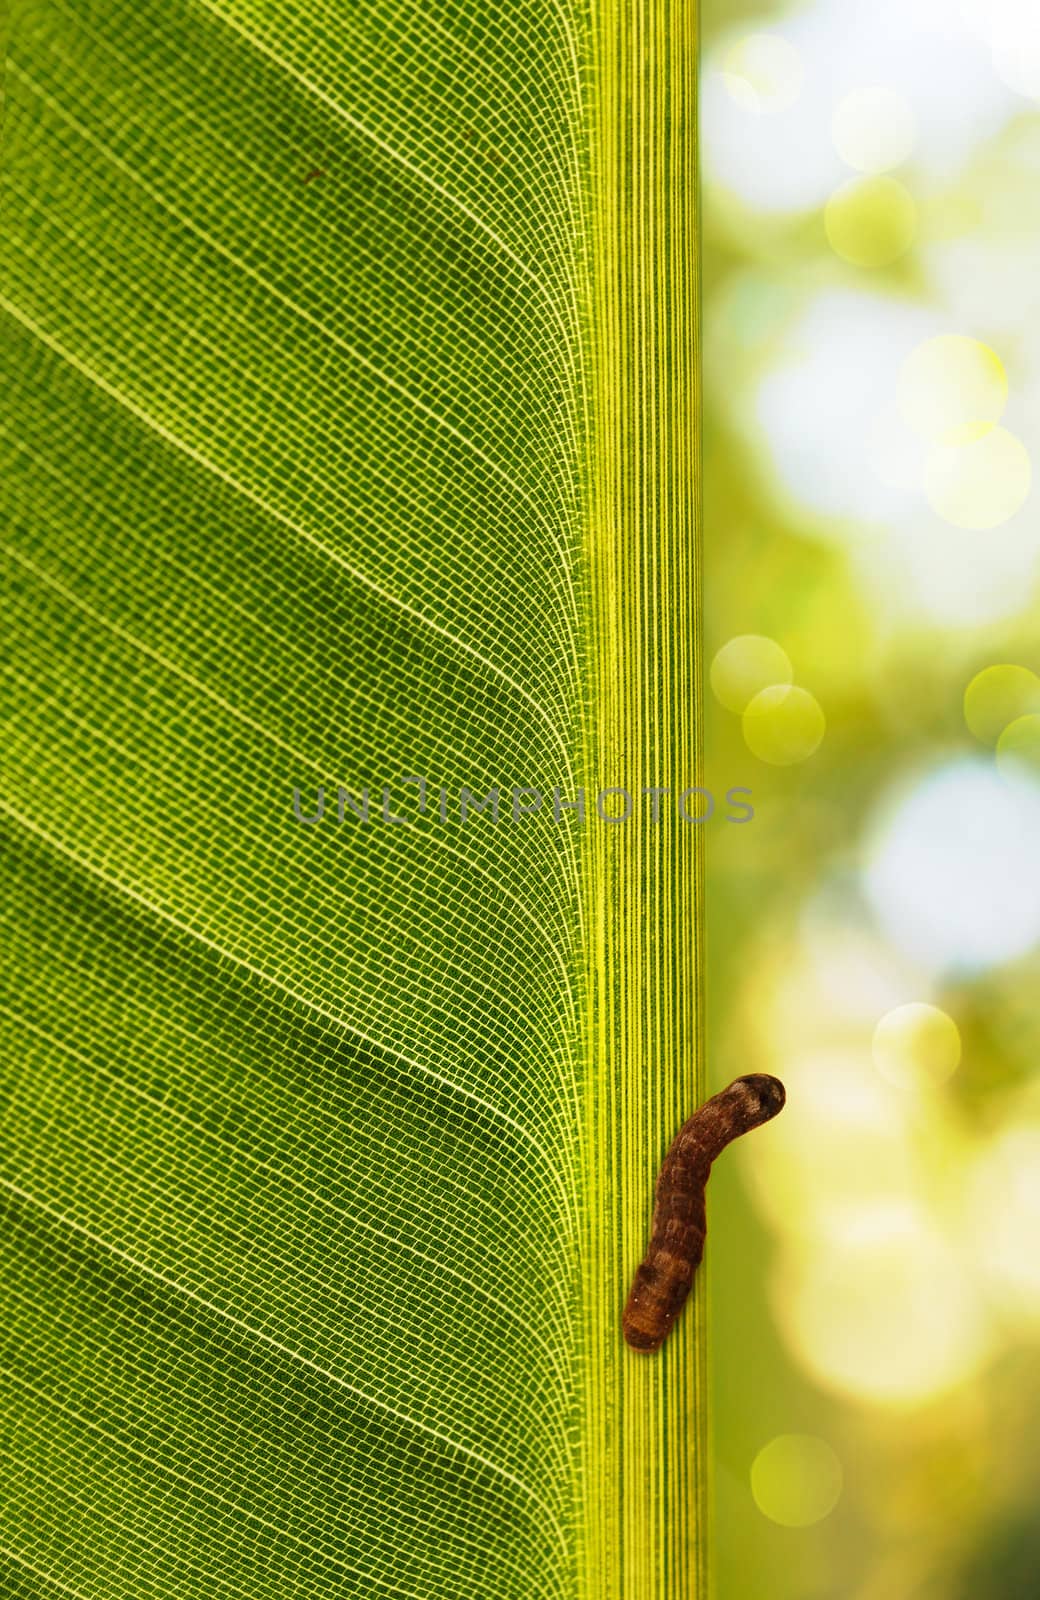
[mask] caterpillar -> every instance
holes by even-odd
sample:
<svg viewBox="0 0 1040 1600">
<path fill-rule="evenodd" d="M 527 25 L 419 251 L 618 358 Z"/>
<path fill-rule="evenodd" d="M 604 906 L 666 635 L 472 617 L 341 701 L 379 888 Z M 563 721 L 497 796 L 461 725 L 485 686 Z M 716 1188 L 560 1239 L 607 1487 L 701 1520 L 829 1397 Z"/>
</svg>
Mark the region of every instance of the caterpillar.
<svg viewBox="0 0 1040 1600">
<path fill-rule="evenodd" d="M 786 1089 L 776 1077 L 755 1074 L 739 1078 L 696 1110 L 682 1126 L 664 1158 L 657 1181 L 650 1240 L 646 1255 L 636 1271 L 623 1314 L 623 1334 L 632 1350 L 651 1354 L 661 1347 L 685 1302 L 703 1254 L 706 1231 L 705 1188 L 714 1159 L 734 1138 L 774 1118 L 785 1105 Z"/>
</svg>

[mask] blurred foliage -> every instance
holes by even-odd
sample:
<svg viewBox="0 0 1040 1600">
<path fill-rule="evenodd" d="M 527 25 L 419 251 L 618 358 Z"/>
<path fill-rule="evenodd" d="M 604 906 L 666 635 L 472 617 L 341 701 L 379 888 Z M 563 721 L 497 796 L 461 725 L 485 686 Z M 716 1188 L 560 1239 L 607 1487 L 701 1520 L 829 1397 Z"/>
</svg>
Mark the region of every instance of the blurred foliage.
<svg viewBox="0 0 1040 1600">
<path fill-rule="evenodd" d="M 1034 829 L 1040 801 L 1035 772 L 994 757 L 1003 721 L 1030 709 L 997 696 L 965 720 L 965 690 L 987 666 L 1040 667 L 1036 638 L 1040 521 L 1028 463 L 1040 460 L 1040 21 L 1016 0 L 941 6 L 937 0 L 837 0 L 753 8 L 706 0 L 702 89 L 704 167 L 706 656 L 761 635 L 787 653 L 794 685 L 817 700 L 827 727 L 819 747 L 772 765 L 749 749 L 747 715 L 708 697 L 708 782 L 752 789 L 756 814 L 749 827 L 715 827 L 708 841 L 710 1074 L 720 1084 L 738 1071 L 775 1070 L 789 1083 L 788 1111 L 713 1178 L 711 1275 L 718 1600 L 766 1594 L 779 1600 L 997 1600 L 1034 1592 L 1040 1566 L 1032 1437 L 1040 1423 L 1040 1275 L 1034 1244 L 1040 1220 L 1040 916 Z M 780 1526 L 754 1498 L 751 1468 L 770 1441 L 793 1433 L 825 1441 L 843 1466 L 838 1503 L 804 1527 Z M 948 1017 L 961 1059 L 936 1078 L 903 1008 L 926 1006 Z M 831 198 L 863 206 L 851 261 Z M 871 1046 L 884 1017 L 898 1070 Z"/>
</svg>

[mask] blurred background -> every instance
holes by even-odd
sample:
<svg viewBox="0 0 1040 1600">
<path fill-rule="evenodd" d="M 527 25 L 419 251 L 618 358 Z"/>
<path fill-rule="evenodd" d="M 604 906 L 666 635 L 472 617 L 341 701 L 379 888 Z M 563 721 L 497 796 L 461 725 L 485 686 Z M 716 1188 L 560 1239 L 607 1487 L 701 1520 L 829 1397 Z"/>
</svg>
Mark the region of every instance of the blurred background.
<svg viewBox="0 0 1040 1600">
<path fill-rule="evenodd" d="M 1035 0 L 841 0 L 768 6 L 703 0 L 702 146 L 704 223 L 706 658 L 710 666 L 707 785 L 751 788 L 755 820 L 709 828 L 708 967 L 712 1087 L 746 1071 L 775 1071 L 788 1085 L 788 1110 L 722 1160 L 712 1181 L 710 1271 L 714 1408 L 715 1600 L 1021 1600 L 1040 1591 L 1040 495 L 1040 7 Z"/>
</svg>

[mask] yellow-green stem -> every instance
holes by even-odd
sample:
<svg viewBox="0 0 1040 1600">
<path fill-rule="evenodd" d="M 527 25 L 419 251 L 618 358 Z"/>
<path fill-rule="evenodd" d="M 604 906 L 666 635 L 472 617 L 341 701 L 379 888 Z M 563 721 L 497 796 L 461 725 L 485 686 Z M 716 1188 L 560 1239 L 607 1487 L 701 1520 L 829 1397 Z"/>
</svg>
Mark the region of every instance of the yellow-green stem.
<svg viewBox="0 0 1040 1600">
<path fill-rule="evenodd" d="M 705 1593 L 706 1430 L 702 1291 L 657 1357 L 636 1356 L 623 1345 L 619 1318 L 631 1274 L 645 1247 L 657 1166 L 678 1125 L 702 1095 L 702 832 L 675 809 L 681 790 L 702 783 L 699 506 L 700 440 L 696 123 L 697 11 L 683 0 L 602 0 L 596 8 L 592 185 L 595 294 L 590 340 L 595 371 L 593 489 L 588 545 L 592 621 L 590 787 L 625 786 L 634 792 L 640 820 L 623 828 L 597 823 L 589 834 L 589 1173 L 591 1230 L 586 1251 L 592 1391 L 587 1418 L 588 1478 L 585 1592 L 599 1600 L 690 1600 Z M 641 789 L 668 786 L 656 826 Z"/>
</svg>

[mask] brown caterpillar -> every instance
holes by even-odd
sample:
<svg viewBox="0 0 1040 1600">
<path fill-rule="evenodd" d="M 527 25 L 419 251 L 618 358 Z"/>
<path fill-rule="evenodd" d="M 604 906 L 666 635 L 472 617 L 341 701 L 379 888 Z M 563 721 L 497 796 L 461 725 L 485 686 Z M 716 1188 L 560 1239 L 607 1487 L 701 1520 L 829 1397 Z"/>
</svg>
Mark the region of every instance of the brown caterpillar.
<svg viewBox="0 0 1040 1600">
<path fill-rule="evenodd" d="M 636 1271 L 623 1315 L 624 1339 L 633 1350 L 650 1354 L 661 1347 L 685 1302 L 703 1253 L 706 1230 L 705 1189 L 713 1161 L 734 1138 L 774 1118 L 785 1105 L 786 1093 L 781 1081 L 769 1075 L 750 1075 L 738 1079 L 699 1108 L 684 1123 L 665 1156 L 656 1185 L 651 1237 L 646 1256 Z"/>
</svg>

